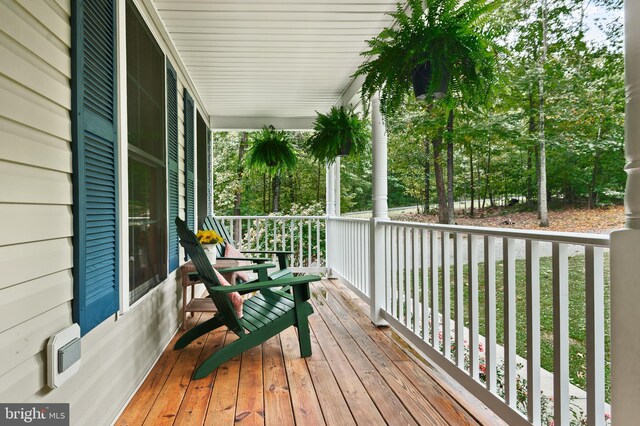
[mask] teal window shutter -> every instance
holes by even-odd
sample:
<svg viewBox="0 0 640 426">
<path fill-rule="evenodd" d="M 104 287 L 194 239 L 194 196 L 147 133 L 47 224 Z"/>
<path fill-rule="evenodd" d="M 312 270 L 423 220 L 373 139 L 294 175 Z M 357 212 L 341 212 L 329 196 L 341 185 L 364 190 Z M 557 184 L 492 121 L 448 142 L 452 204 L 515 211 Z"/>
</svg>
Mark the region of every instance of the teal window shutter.
<svg viewBox="0 0 640 426">
<path fill-rule="evenodd" d="M 166 80 L 167 114 L 168 172 L 168 209 L 169 213 L 168 222 L 168 229 L 169 271 L 173 271 L 179 267 L 179 244 L 175 220 L 179 213 L 179 170 L 178 166 L 179 156 L 178 129 L 178 100 L 177 77 L 176 72 L 167 59 L 167 76 Z"/>
<path fill-rule="evenodd" d="M 212 135 L 210 130 L 207 126 L 206 132 L 207 130 L 207 159 L 206 157 L 207 165 L 207 216 L 213 216 L 213 144 Z"/>
<path fill-rule="evenodd" d="M 184 132 L 185 136 L 185 206 L 186 212 L 185 221 L 189 228 L 195 231 L 195 169 L 194 165 L 195 159 L 195 137 L 194 114 L 194 101 L 185 88 L 184 93 L 184 122 L 185 128 Z"/>
<path fill-rule="evenodd" d="M 74 284 L 73 319 L 79 324 L 83 335 L 95 327 L 118 310 L 119 302 L 119 284 L 118 161 L 116 55 L 116 6 L 114 0 L 87 0 L 73 2 L 72 19 L 72 103 L 74 216 Z"/>
</svg>

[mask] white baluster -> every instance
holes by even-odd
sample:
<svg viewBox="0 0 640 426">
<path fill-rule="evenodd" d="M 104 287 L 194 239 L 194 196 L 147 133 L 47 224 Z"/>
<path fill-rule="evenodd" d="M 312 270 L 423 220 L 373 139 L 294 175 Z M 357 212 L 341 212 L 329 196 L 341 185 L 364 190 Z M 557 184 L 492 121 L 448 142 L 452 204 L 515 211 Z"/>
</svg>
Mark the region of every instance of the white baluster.
<svg viewBox="0 0 640 426">
<path fill-rule="evenodd" d="M 605 383 L 604 367 L 605 365 L 604 344 L 604 292 L 603 251 L 601 247 L 585 246 L 585 269 L 587 352 L 586 356 L 587 376 L 587 426 L 594 426 L 604 425 Z"/>
<path fill-rule="evenodd" d="M 411 278 L 410 267 L 410 261 L 412 257 L 411 248 L 410 235 L 409 228 L 404 227 L 404 296 L 405 300 L 404 309 L 404 322 L 405 326 L 410 326 L 411 296 L 411 291 L 410 282 Z"/>
<path fill-rule="evenodd" d="M 479 333 L 478 290 L 478 236 L 473 234 L 468 234 L 468 292 L 469 314 L 469 355 L 470 359 L 469 372 L 474 379 L 479 379 Z"/>
<path fill-rule="evenodd" d="M 428 231 L 424 228 L 421 233 L 421 249 L 422 271 L 422 337 L 424 341 L 428 341 L 430 331 L 429 328 L 429 305 L 428 301 L 430 292 L 429 289 L 429 252 L 428 248 L 429 244 Z"/>
<path fill-rule="evenodd" d="M 450 281 L 451 258 L 450 247 L 450 232 L 443 232 L 441 240 L 442 252 L 441 256 L 442 262 L 442 275 L 443 279 L 442 288 L 442 315 L 443 355 L 447 358 L 451 358 L 451 323 L 450 300 L 451 296 Z"/>
<path fill-rule="evenodd" d="M 532 424 L 537 426 L 541 424 L 540 377 L 540 286 L 539 279 L 540 275 L 539 266 L 539 241 L 526 240 L 526 295 L 527 341 L 527 403 L 528 419 Z"/>
<path fill-rule="evenodd" d="M 392 303 L 392 292 L 393 286 L 392 275 L 392 255 L 393 251 L 391 235 L 391 227 L 388 225 L 384 225 L 384 240 L 385 266 L 385 286 L 386 303 L 385 310 L 389 313 L 391 313 Z"/>
<path fill-rule="evenodd" d="M 412 227 L 412 269 L 413 275 L 412 279 L 413 291 L 413 307 L 412 311 L 413 331 L 418 336 L 420 332 L 420 323 L 419 319 L 420 315 L 419 280 L 420 257 L 419 256 L 419 230 Z"/>
<path fill-rule="evenodd" d="M 438 297 L 439 277 L 438 279 L 439 271 L 439 262 L 438 255 L 439 251 L 438 244 L 438 232 L 431 230 L 430 233 L 430 252 L 431 274 L 431 284 L 430 288 L 431 292 L 430 309 L 431 313 L 430 317 L 431 327 L 431 342 L 434 348 L 438 349 L 439 341 L 439 320 Z"/>
<path fill-rule="evenodd" d="M 311 220 L 307 220 L 307 235 L 308 239 L 307 243 L 308 247 L 307 246 L 308 251 L 307 260 L 307 266 L 311 268 L 312 249 L 311 228 Z"/>
<path fill-rule="evenodd" d="M 484 266 L 485 304 L 485 348 L 486 386 L 489 391 L 496 393 L 497 389 L 496 372 L 496 275 L 495 264 L 496 260 L 495 251 L 495 238 L 489 236 L 485 236 L 484 241 Z"/>
<path fill-rule="evenodd" d="M 554 242 L 552 246 L 552 265 L 553 309 L 553 339 L 554 361 L 553 375 L 554 381 L 554 424 L 560 426 L 569 425 L 571 420 L 569 408 L 570 403 L 569 396 L 569 335 L 568 331 L 569 317 L 568 254 L 567 245 Z"/>
<path fill-rule="evenodd" d="M 516 352 L 516 289 L 515 252 L 515 240 L 504 236 L 503 241 L 503 284 L 504 288 L 503 292 L 504 302 L 504 360 L 505 402 L 510 406 L 515 409 L 517 405 L 517 388 L 516 377 L 517 373 Z"/>
<path fill-rule="evenodd" d="M 299 267 L 303 267 L 303 221 L 299 219 L 299 226 L 298 241 L 299 245 L 298 256 L 298 265 Z"/>
<path fill-rule="evenodd" d="M 455 334 L 456 356 L 456 363 L 462 370 L 464 367 L 464 328 L 464 309 L 463 268 L 463 236 L 459 233 L 454 233 L 454 270 L 455 292 Z"/>
</svg>

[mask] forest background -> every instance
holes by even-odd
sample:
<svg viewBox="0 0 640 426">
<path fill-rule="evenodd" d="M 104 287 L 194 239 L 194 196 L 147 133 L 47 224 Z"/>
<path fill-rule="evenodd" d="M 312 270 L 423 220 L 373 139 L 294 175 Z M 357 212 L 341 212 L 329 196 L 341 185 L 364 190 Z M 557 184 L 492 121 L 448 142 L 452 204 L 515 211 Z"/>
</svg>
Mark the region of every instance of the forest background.
<svg viewBox="0 0 640 426">
<path fill-rule="evenodd" d="M 458 208 L 463 199 L 465 208 L 455 215 L 474 216 L 480 211 L 499 205 L 518 210 L 535 210 L 537 206 L 541 139 L 545 144 L 547 199 L 551 209 L 576 207 L 592 209 L 621 202 L 626 178 L 624 171 L 624 92 L 622 40 L 622 0 L 505 0 L 503 4 L 486 22 L 484 30 L 494 39 L 498 54 L 498 70 L 490 102 L 480 105 L 465 105 L 455 109 L 455 125 L 445 142 L 452 153 L 449 165 L 445 156 L 435 160 L 429 141 L 444 124 L 437 107 L 415 101 L 409 93 L 401 108 L 386 117 L 388 136 L 388 183 L 389 207 L 415 206 L 420 213 L 438 211 L 433 161 L 442 161 L 442 172 L 454 183 L 449 187 Z M 317 163 L 305 152 L 304 143 L 310 133 L 294 132 L 290 134 L 298 156 L 297 166 L 277 176 L 247 167 L 246 154 L 251 144 L 252 134 L 241 132 L 215 132 L 214 137 L 215 210 L 218 215 L 299 214 L 322 214 L 325 201 L 325 165 Z M 344 157 L 341 162 L 341 212 L 348 212 L 371 209 L 371 146 L 359 157 Z"/>
</svg>

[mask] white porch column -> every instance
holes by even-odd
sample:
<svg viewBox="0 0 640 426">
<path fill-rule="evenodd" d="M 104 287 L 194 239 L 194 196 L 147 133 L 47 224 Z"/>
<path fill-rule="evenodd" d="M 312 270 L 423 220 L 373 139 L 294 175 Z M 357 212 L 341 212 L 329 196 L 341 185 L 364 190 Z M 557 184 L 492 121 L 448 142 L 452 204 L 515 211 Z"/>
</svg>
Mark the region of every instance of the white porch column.
<svg viewBox="0 0 640 426">
<path fill-rule="evenodd" d="M 385 299 L 386 284 L 384 274 L 385 268 L 384 261 L 385 257 L 384 230 L 376 222 L 388 219 L 387 174 L 387 135 L 384 120 L 380 110 L 380 102 L 379 95 L 375 94 L 371 100 L 372 138 L 372 174 L 373 186 L 372 190 L 373 212 L 370 222 L 370 257 L 369 261 L 370 275 L 370 309 L 370 318 L 373 323 L 379 326 L 389 325 L 380 315 Z"/>
<path fill-rule="evenodd" d="M 626 90 L 625 137 L 625 148 L 627 180 L 625 199 L 626 224 L 625 229 L 613 232 L 611 236 L 611 350 L 612 420 L 615 425 L 637 425 L 640 417 L 640 365 L 638 358 L 640 351 L 640 263 L 638 259 L 640 251 L 640 25 L 640 2 L 636 0 L 624 0 L 625 24 L 625 86 Z"/>
<path fill-rule="evenodd" d="M 377 94 L 372 97 L 371 102 L 372 136 L 372 155 L 373 203 L 373 218 L 384 219 L 388 219 L 387 174 L 387 134 L 383 116 L 380 110 L 380 102 L 379 95 Z"/>
<path fill-rule="evenodd" d="M 335 192 L 335 174 L 334 170 L 335 166 L 335 163 L 326 164 L 326 214 L 331 217 L 331 216 L 335 216 L 336 211 Z"/>
<path fill-rule="evenodd" d="M 334 191 L 335 182 L 334 163 L 326 163 L 326 186 L 325 191 L 326 195 L 326 239 L 325 243 L 326 251 L 326 260 L 327 276 L 332 279 L 332 267 L 336 250 L 335 243 L 336 242 L 334 228 L 334 224 L 330 219 L 335 216 L 335 210 L 336 206 L 335 201 L 335 189 Z"/>
<path fill-rule="evenodd" d="M 341 216 L 341 207 L 340 203 L 341 191 L 340 181 L 341 173 L 341 157 L 336 157 L 334 164 L 334 190 L 335 212 L 335 216 Z"/>
</svg>

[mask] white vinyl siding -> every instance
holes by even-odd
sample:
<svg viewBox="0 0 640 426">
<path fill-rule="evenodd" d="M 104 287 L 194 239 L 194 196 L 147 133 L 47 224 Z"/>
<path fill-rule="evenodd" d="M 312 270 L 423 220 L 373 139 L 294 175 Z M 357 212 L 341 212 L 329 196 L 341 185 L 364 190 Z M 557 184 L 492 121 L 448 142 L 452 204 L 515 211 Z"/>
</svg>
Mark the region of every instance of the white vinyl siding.
<svg viewBox="0 0 640 426">
<path fill-rule="evenodd" d="M 55 391 L 46 386 L 46 342 L 50 335 L 72 324 L 73 267 L 72 166 L 71 113 L 70 0 L 11 0 L 0 2 L 0 161 L 0 285 L 0 402 L 67 402 L 71 404 L 71 425 L 106 424 L 113 420 L 149 370 L 178 327 L 181 303 L 175 272 L 121 317 L 112 316 L 82 338 L 81 371 Z M 184 148 L 183 91 L 185 86 L 192 88 L 180 67 L 176 66 L 178 76 L 180 215 L 184 218 Z M 143 1 L 141 12 L 156 35 L 160 33 L 149 16 L 148 8 Z M 157 41 L 174 65 L 178 64 L 163 38 Z"/>
<path fill-rule="evenodd" d="M 42 383 L 35 376 L 45 378 L 43 350 L 50 335 L 71 324 L 71 306 L 73 283 L 71 271 L 73 252 L 72 242 L 71 127 L 70 117 L 71 93 L 69 82 L 71 67 L 69 52 L 71 33 L 69 18 L 64 9 L 54 2 L 15 1 L 0 4 L 0 146 L 0 271 L 0 400 L 8 402 L 22 401 L 41 391 Z"/>
</svg>

